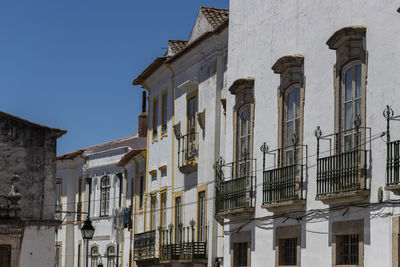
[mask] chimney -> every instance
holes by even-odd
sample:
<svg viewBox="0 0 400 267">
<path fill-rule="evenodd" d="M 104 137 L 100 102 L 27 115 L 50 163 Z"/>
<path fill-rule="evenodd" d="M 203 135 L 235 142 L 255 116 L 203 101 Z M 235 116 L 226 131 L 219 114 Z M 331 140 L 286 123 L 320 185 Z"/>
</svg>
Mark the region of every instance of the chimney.
<svg viewBox="0 0 400 267">
<path fill-rule="evenodd" d="M 146 93 L 147 92 L 143 91 L 142 96 L 142 111 L 140 115 L 138 117 L 138 131 L 139 137 L 145 137 L 147 136 L 148 124 L 148 115 L 146 111 Z"/>
</svg>

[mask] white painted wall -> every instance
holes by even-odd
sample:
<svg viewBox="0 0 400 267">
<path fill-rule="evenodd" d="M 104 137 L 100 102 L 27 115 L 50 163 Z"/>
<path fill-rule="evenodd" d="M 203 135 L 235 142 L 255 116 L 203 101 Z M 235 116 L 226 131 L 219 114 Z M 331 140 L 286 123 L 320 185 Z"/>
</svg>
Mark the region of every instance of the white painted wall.
<svg viewBox="0 0 400 267">
<path fill-rule="evenodd" d="M 326 42 L 332 34 L 344 26 L 363 25 L 367 26 L 366 41 L 366 48 L 368 52 L 367 103 L 367 126 L 372 127 L 372 135 L 378 135 L 386 129 L 382 112 L 387 104 L 392 105 L 395 111 L 400 115 L 400 106 L 397 100 L 400 96 L 400 80 L 397 70 L 400 64 L 398 27 L 400 20 L 400 14 L 396 12 L 399 3 L 393 0 L 373 1 L 349 0 L 327 1 L 316 1 L 306 0 L 286 1 L 258 0 L 252 1 L 230 0 L 230 7 L 228 82 L 229 86 L 239 78 L 254 77 L 255 106 L 254 151 L 258 166 L 262 166 L 262 155 L 259 148 L 264 141 L 272 148 L 276 148 L 278 139 L 277 88 L 280 82 L 279 75 L 273 73 L 271 66 L 282 56 L 296 54 L 304 54 L 304 74 L 306 78 L 304 116 L 304 144 L 308 145 L 309 154 L 307 188 L 307 210 L 327 208 L 327 206 L 315 200 L 316 192 L 316 139 L 313 132 L 318 124 L 326 134 L 334 132 L 334 111 L 333 66 L 336 61 L 336 53 L 327 47 Z M 365 266 L 391 266 L 391 216 L 385 218 L 382 214 L 399 214 L 398 207 L 379 210 L 352 208 L 343 216 L 344 211 L 330 212 L 327 218 L 316 216 L 308 222 L 303 222 L 302 266 L 329 266 L 331 262 L 331 246 L 330 231 L 332 222 L 364 218 L 364 254 Z M 288 220 L 283 224 L 284 218 L 250 224 L 244 228 L 253 231 L 251 266 L 274 266 L 275 259 L 274 242 L 274 226 L 280 226 L 298 224 L 295 220 Z M 385 185 L 385 170 L 386 150 L 385 143 L 379 138 L 372 140 L 372 167 L 371 202 L 376 202 L 378 188 Z M 233 140 L 232 109 L 236 98 L 228 93 L 227 108 L 227 128 L 225 152 L 227 160 L 232 159 Z M 261 208 L 262 196 L 262 171 L 257 171 L 257 192 L 255 217 L 273 215 Z M 224 266 L 231 266 L 229 250 L 229 233 L 225 238 Z M 384 199 L 399 199 L 391 193 L 385 193 Z M 399 123 L 391 130 L 399 137 Z M 236 226 L 225 227 L 226 234 Z M 374 216 L 379 212 L 383 213 L 379 216 Z"/>
</svg>

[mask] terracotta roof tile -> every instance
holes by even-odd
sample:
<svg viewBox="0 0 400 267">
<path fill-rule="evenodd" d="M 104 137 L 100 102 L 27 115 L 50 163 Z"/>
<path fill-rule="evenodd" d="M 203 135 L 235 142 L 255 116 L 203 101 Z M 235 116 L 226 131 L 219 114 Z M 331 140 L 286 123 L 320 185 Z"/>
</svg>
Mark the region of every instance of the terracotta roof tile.
<svg viewBox="0 0 400 267">
<path fill-rule="evenodd" d="M 169 40 L 168 43 L 171 48 L 174 52 L 174 53 L 178 53 L 183 50 L 186 46 L 188 41 L 182 40 Z"/>
<path fill-rule="evenodd" d="M 227 9 L 222 9 L 210 7 L 206 7 L 202 6 L 200 9 L 202 13 L 203 13 L 207 20 L 212 26 L 215 29 L 222 25 L 223 24 L 228 20 L 229 16 L 229 10 Z"/>
</svg>

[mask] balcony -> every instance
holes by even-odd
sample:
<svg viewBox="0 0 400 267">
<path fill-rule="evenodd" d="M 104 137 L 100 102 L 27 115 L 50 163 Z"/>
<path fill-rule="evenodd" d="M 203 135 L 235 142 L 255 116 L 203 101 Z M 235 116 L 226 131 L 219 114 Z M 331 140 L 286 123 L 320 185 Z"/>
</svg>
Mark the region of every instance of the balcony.
<svg viewBox="0 0 400 267">
<path fill-rule="evenodd" d="M 299 146 L 295 144 L 291 146 L 284 147 L 276 150 L 268 151 L 268 146 L 264 143 L 260 150 L 263 152 L 263 202 L 262 207 L 272 212 L 277 213 L 294 212 L 304 210 L 306 202 L 303 196 L 303 172 L 307 165 L 299 164 L 303 161 L 303 157 L 298 159 L 298 152 L 301 156 L 304 150 L 306 156 L 307 154 L 307 146 L 303 145 Z M 275 165 L 275 160 L 278 159 L 278 166 L 268 170 L 266 168 L 266 155 L 274 155 L 274 167 Z M 284 157 L 286 162 L 282 162 Z"/>
<path fill-rule="evenodd" d="M 400 140 L 394 141 L 390 140 L 391 136 L 390 131 L 390 121 L 400 121 L 400 115 L 395 116 L 393 111 L 388 105 L 383 113 L 383 114 L 387 121 L 387 129 L 386 133 L 387 145 L 386 170 L 386 184 L 385 189 L 391 191 L 396 195 L 400 195 Z"/>
<path fill-rule="evenodd" d="M 185 227 L 181 225 L 176 228 L 171 223 L 167 229 L 159 229 L 160 245 L 160 262 L 169 263 L 172 261 L 186 262 L 201 263 L 207 263 L 207 226 L 197 226 L 193 219 L 188 226 Z"/>
<path fill-rule="evenodd" d="M 185 174 L 188 174 L 197 170 L 197 165 L 196 158 L 198 153 L 197 134 L 196 132 L 191 132 L 187 134 L 179 136 L 178 139 L 178 167 L 181 172 Z"/>
<path fill-rule="evenodd" d="M 254 160 L 252 160 L 245 158 L 239 161 L 225 164 L 222 158 L 214 165 L 215 172 L 216 194 L 215 210 L 216 212 L 215 217 L 217 221 L 222 222 L 224 218 L 236 221 L 248 219 L 254 216 L 254 212 L 253 198 L 254 192 L 254 183 L 255 177 L 251 173 L 252 165 L 254 165 Z M 225 177 L 225 175 L 230 175 L 230 177 Z"/>
<path fill-rule="evenodd" d="M 138 234 L 135 234 L 134 239 L 134 260 L 137 261 L 153 261 L 157 260 L 155 257 L 155 248 L 156 234 L 155 230 L 151 231 L 150 231 Z"/>
<path fill-rule="evenodd" d="M 348 130 L 325 136 L 322 136 L 319 126 L 316 131 L 317 143 L 317 195 L 316 200 L 319 200 L 328 205 L 340 205 L 367 202 L 369 198 L 369 190 L 367 187 L 367 173 L 370 157 L 370 150 L 362 149 L 366 144 L 362 145 L 360 140 L 365 140 L 360 132 L 361 128 L 369 131 L 369 141 L 371 136 L 370 129 L 361 127 Z M 329 149 L 330 156 L 320 157 L 319 149 L 320 140 L 330 140 L 332 136 L 336 144 L 336 153 L 332 154 L 332 148 Z M 356 144 L 353 146 L 341 147 L 340 144 L 349 131 Z"/>
</svg>

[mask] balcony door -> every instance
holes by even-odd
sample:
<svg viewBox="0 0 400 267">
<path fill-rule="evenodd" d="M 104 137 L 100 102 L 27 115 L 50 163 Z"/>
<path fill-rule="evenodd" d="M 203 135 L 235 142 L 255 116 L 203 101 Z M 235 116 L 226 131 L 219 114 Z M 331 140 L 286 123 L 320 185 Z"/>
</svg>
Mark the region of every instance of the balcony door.
<svg viewBox="0 0 400 267">
<path fill-rule="evenodd" d="M 196 155 L 196 134 L 195 136 L 196 129 L 196 125 L 197 103 L 197 96 L 193 96 L 187 100 L 187 135 L 188 133 L 187 140 L 187 149 L 186 160 L 190 161 L 194 159 Z"/>
<path fill-rule="evenodd" d="M 250 170 L 250 161 L 243 160 L 245 156 L 249 159 L 250 152 L 251 136 L 251 104 L 246 104 L 239 109 L 237 113 L 237 150 L 236 154 L 237 170 L 237 177 L 242 177 L 249 174 Z"/>
<path fill-rule="evenodd" d="M 294 158 L 298 159 L 299 151 L 293 145 L 293 138 L 297 138 L 297 141 L 300 136 L 300 122 L 301 124 L 300 115 L 300 88 L 297 84 L 287 89 L 285 93 L 284 121 L 283 126 L 283 156 L 283 165 L 286 166 L 291 165 L 296 163 Z"/>
<path fill-rule="evenodd" d="M 342 129 L 343 133 L 342 140 L 343 147 L 340 148 L 346 152 L 352 150 L 356 148 L 357 144 L 360 145 L 361 138 L 359 134 L 357 137 L 356 131 L 351 129 L 355 128 L 354 127 L 354 122 L 359 115 L 362 119 L 363 117 L 361 111 L 362 95 L 361 90 L 361 82 L 362 78 L 361 73 L 361 63 L 357 61 L 347 65 L 344 69 L 342 76 L 342 98 L 341 109 L 343 113 L 342 124 Z"/>
</svg>

